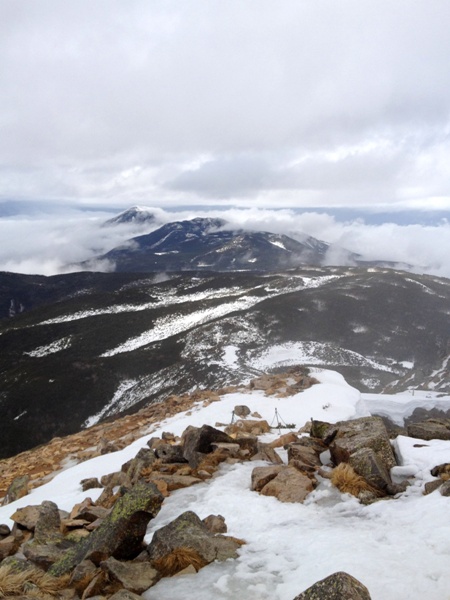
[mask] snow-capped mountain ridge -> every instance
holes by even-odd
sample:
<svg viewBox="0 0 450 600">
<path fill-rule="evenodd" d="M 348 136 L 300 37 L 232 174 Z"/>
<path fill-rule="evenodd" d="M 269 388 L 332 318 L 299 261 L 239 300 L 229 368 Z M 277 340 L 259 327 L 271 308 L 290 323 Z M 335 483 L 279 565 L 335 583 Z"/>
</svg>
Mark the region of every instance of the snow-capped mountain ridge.
<svg viewBox="0 0 450 600">
<path fill-rule="evenodd" d="M 381 269 L 307 267 L 273 274 L 237 273 L 208 273 L 174 274 L 160 282 L 150 275 L 123 273 L 79 273 L 47 278 L 3 273 L 0 300 L 4 310 L 0 324 L 0 370 L 3 380 L 1 437 L 4 456 L 77 430 L 99 413 L 104 420 L 189 389 L 222 387 L 256 376 L 258 372 L 304 364 L 340 370 L 351 383 L 367 391 L 380 391 L 390 384 L 395 391 L 425 385 L 430 375 L 436 370 L 432 390 L 445 392 L 448 388 L 444 360 L 448 356 L 450 321 L 450 281 Z M 23 313 L 7 318 L 11 299 L 25 307 Z"/>
</svg>

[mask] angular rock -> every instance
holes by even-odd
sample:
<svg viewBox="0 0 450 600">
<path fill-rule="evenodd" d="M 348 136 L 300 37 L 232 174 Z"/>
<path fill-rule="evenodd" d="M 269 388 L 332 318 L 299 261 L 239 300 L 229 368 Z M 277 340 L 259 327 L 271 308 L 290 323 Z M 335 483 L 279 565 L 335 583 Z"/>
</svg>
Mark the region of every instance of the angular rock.
<svg viewBox="0 0 450 600">
<path fill-rule="evenodd" d="M 219 533 L 227 533 L 227 526 L 224 517 L 220 515 L 210 515 L 202 520 L 209 531 L 214 534 Z"/>
<path fill-rule="evenodd" d="M 327 422 L 316 420 L 312 420 L 310 428 L 310 434 L 312 438 L 317 438 L 321 440 L 328 446 L 333 440 L 337 433 L 338 429 L 338 424 L 331 424 Z"/>
<path fill-rule="evenodd" d="M 62 559 L 65 555 L 68 552 L 74 548 L 74 543 L 66 539 L 64 539 L 56 543 L 46 543 L 40 544 L 33 540 L 28 542 L 22 546 L 22 551 L 25 557 L 32 563 L 46 571 L 56 562 Z"/>
<path fill-rule="evenodd" d="M 288 447 L 288 461 L 289 465 L 293 466 L 298 470 L 304 472 L 313 472 L 320 468 L 322 465 L 320 458 L 320 454 L 314 447 L 310 447 L 300 444 L 290 444 Z M 320 452 L 324 451 L 323 447 Z"/>
<path fill-rule="evenodd" d="M 396 465 L 396 461 L 385 425 L 380 417 L 363 417 L 358 419 L 337 423 L 338 429 L 334 438 L 329 447 L 333 461 L 337 465 L 342 462 L 349 462 L 350 456 L 359 450 L 365 448 L 370 448 L 374 451 L 382 465 L 388 471 Z"/>
<path fill-rule="evenodd" d="M 429 482 L 425 483 L 424 490 L 424 495 L 427 495 L 433 492 L 441 486 L 443 482 L 441 479 L 437 479 Z"/>
<path fill-rule="evenodd" d="M 353 468 L 355 472 L 376 488 L 388 494 L 392 492 L 395 488 L 388 471 L 372 448 L 362 448 L 351 455 L 348 462 Z"/>
<path fill-rule="evenodd" d="M 61 521 L 59 511 L 57 505 L 53 502 L 44 500 L 39 508 L 39 516 L 35 526 L 35 530 L 34 539 L 35 543 L 45 544 L 51 542 L 57 542 L 62 539 L 61 530 Z"/>
<path fill-rule="evenodd" d="M 30 531 L 34 531 L 36 524 L 40 514 L 40 509 L 39 505 L 32 505 L 17 509 L 15 513 L 11 517 L 12 520 L 20 526 Z"/>
<path fill-rule="evenodd" d="M 0 561 L 3 561 L 7 557 L 12 555 L 16 553 L 20 546 L 20 542 L 13 535 L 9 535 L 0 541 Z"/>
<path fill-rule="evenodd" d="M 450 495 L 450 480 L 446 480 L 448 481 L 444 481 L 444 482 L 440 488 L 440 492 L 442 496 L 449 497 Z"/>
<path fill-rule="evenodd" d="M 76 566 L 70 578 L 70 585 L 74 587 L 78 594 L 81 596 L 87 587 L 94 578 L 99 572 L 98 568 L 92 561 L 88 560 L 83 560 L 80 564 Z"/>
<path fill-rule="evenodd" d="M 119 449 L 115 444 L 115 443 L 105 438 L 101 438 L 97 447 L 97 452 L 98 452 L 102 455 L 109 453 L 118 451 Z"/>
<path fill-rule="evenodd" d="M 164 464 L 183 463 L 187 463 L 187 461 L 183 455 L 183 447 L 180 445 L 174 445 L 163 443 L 162 442 L 155 450 L 156 457 Z"/>
<path fill-rule="evenodd" d="M 259 435 L 270 432 L 270 426 L 266 420 L 239 420 L 225 428 L 225 432 L 230 435 L 239 435 L 243 433 L 247 433 L 258 436 Z"/>
<path fill-rule="evenodd" d="M 298 441 L 298 435 L 292 431 L 281 436 L 269 444 L 271 448 L 281 448 L 287 446 L 288 444 L 292 444 Z"/>
<path fill-rule="evenodd" d="M 149 562 L 121 562 L 111 557 L 100 564 L 101 568 L 110 574 L 113 578 L 117 580 L 128 590 L 137 594 L 140 594 L 155 584 L 160 578 L 160 574 L 153 568 Z"/>
<path fill-rule="evenodd" d="M 241 544 L 238 540 L 225 536 L 212 534 L 195 513 L 187 511 L 170 523 L 155 532 L 147 550 L 152 564 L 164 575 L 173 574 L 182 570 L 191 564 L 198 570 L 203 566 L 217 560 L 221 561 L 237 557 L 237 550 Z"/>
<path fill-rule="evenodd" d="M 167 491 L 174 491 L 178 489 L 186 488 L 203 481 L 200 478 L 191 476 L 176 475 L 165 474 L 157 472 L 153 472 L 148 479 L 154 483 L 161 481 L 165 483 Z"/>
<path fill-rule="evenodd" d="M 314 584 L 302 593 L 294 598 L 294 600 L 371 600 L 368 589 L 360 582 L 350 575 L 344 572 L 337 572 Z"/>
<path fill-rule="evenodd" d="M 208 425 L 204 425 L 200 428 L 189 426 L 184 432 L 182 436 L 183 456 L 188 462 L 191 467 L 197 468 L 207 454 L 211 453 L 213 450 L 212 444 L 218 442 L 232 443 L 235 441 L 229 435 Z"/>
<path fill-rule="evenodd" d="M 83 491 L 87 491 L 90 489 L 100 488 L 104 487 L 102 486 L 97 478 L 88 478 L 80 481 L 81 486 Z"/>
<path fill-rule="evenodd" d="M 264 487 L 268 483 L 277 476 L 284 467 L 285 466 L 279 465 L 262 467 L 257 467 L 252 471 L 251 480 L 251 490 L 260 492 Z"/>
<path fill-rule="evenodd" d="M 135 457 L 130 461 L 122 465 L 122 472 L 124 472 L 131 483 L 134 484 L 141 478 L 143 470 L 149 468 L 154 463 L 156 459 L 155 453 L 150 448 L 141 448 Z M 124 483 L 119 484 L 124 486 Z"/>
<path fill-rule="evenodd" d="M 241 456 L 246 456 L 248 459 L 255 455 L 258 451 L 258 438 L 250 434 L 244 434 L 240 433 L 234 438 L 234 442 L 239 444 Z"/>
<path fill-rule="evenodd" d="M 444 463 L 434 467 L 430 472 L 434 477 L 443 476 L 450 476 L 450 463 Z"/>
<path fill-rule="evenodd" d="M 111 556 L 118 559 L 131 559 L 138 555 L 142 547 L 142 542 L 149 520 L 157 515 L 163 502 L 163 497 L 154 484 L 139 481 L 130 491 L 117 501 L 111 512 L 96 530 L 87 538 L 83 540 L 60 561 L 52 567 L 51 574 L 58 576 L 62 575 L 70 571 L 83 560 L 89 559 L 97 564 Z"/>
<path fill-rule="evenodd" d="M 425 440 L 439 439 L 440 440 L 450 440 L 450 419 L 439 419 L 433 418 L 417 423 L 412 423 L 407 426 L 407 430 L 408 436 Z"/>
<path fill-rule="evenodd" d="M 29 475 L 24 475 L 15 478 L 9 486 L 7 490 L 6 494 L 2 502 L 2 507 L 21 498 L 28 495 L 30 478 Z"/>
<path fill-rule="evenodd" d="M 257 444 L 257 453 L 252 456 L 251 459 L 253 461 L 259 460 L 263 460 L 273 464 L 283 464 L 283 461 L 276 451 L 267 444 L 259 442 Z"/>
<path fill-rule="evenodd" d="M 280 502 L 297 502 L 302 503 L 308 495 L 314 488 L 313 481 L 308 477 L 292 467 L 284 466 L 277 475 L 262 488 L 260 493 L 263 495 L 276 497 Z"/>
</svg>

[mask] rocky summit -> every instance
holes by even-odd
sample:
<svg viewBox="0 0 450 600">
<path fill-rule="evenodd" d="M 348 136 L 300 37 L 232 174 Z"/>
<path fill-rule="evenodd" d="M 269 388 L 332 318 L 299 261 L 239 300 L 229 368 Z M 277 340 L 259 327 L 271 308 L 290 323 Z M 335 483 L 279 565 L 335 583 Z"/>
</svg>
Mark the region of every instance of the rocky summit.
<svg viewBox="0 0 450 600">
<path fill-rule="evenodd" d="M 366 399 L 334 372 L 304 368 L 274 375 L 267 374 L 251 380 L 248 385 L 215 392 L 195 392 L 152 407 L 61 440 L 60 457 L 56 460 L 55 440 L 47 448 L 55 457 L 51 470 L 13 497 L 14 484 L 29 472 L 32 459 L 37 463 L 47 447 L 40 447 L 1 463 L 5 474 L 16 468 L 0 509 L 0 586 L 3 597 L 27 597 L 65 599 L 173 598 L 235 598 L 238 590 L 243 600 L 259 597 L 286 600 L 340 599 L 367 600 L 392 596 L 405 600 L 421 587 L 429 600 L 438 600 L 446 586 L 447 563 L 440 559 L 443 539 L 439 526 L 447 509 L 450 441 L 421 439 L 390 433 L 380 417 L 369 413 Z M 396 561 L 397 577 L 388 569 L 400 532 L 409 544 L 425 527 L 429 528 L 430 543 Z M 372 409 L 382 407 L 382 396 L 374 395 Z M 364 547 L 364 552 L 355 557 L 355 547 Z M 427 577 L 431 567 L 436 579 Z M 403 417 L 409 410 L 403 403 Z M 411 580 L 405 580 L 405 567 Z"/>
</svg>

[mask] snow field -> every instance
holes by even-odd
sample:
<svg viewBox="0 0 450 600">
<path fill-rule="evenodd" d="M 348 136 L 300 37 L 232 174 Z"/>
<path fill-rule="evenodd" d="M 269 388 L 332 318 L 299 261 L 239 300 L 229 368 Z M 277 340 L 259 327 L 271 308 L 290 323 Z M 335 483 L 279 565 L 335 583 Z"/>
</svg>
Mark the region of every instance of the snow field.
<svg viewBox="0 0 450 600">
<path fill-rule="evenodd" d="M 158 516 L 149 523 L 146 540 L 150 541 L 153 532 L 187 510 L 194 510 L 202 519 L 211 513 L 225 516 L 229 534 L 244 539 L 247 543 L 239 550 L 239 559 L 208 565 L 197 574 L 164 579 L 143 595 L 149 600 L 211 600 L 230 600 L 238 597 L 242 600 L 290 600 L 316 581 L 338 570 L 345 570 L 360 580 L 368 587 L 373 600 L 424 598 L 428 600 L 441 600 L 450 596 L 450 523 L 447 517 L 450 509 L 450 500 L 436 492 L 427 496 L 422 495 L 424 481 L 432 479 L 429 470 L 435 465 L 450 461 L 450 442 L 436 441 L 426 442 L 399 437 L 394 444 L 402 465 L 396 468 L 398 476 L 413 475 L 412 484 L 398 499 L 380 501 L 365 507 L 352 496 L 341 494 L 325 479 L 303 504 L 284 504 L 250 491 L 251 471 L 263 461 L 223 466 L 211 480 L 174 493 L 166 499 Z M 147 435 L 121 451 L 101 456 L 66 469 L 45 485 L 32 491 L 30 495 L 0 509 L 0 523 L 12 524 L 8 517 L 19 507 L 52 499 L 62 509 L 69 510 L 89 494 L 94 501 L 102 490 L 81 491 L 80 480 L 116 471 L 153 437 L 167 430 L 179 436 L 188 425 L 229 423 L 235 404 L 246 404 L 253 411 L 258 411 L 270 424 L 277 409 L 285 422 L 294 422 L 299 429 L 311 417 L 332 422 L 377 413 L 378 406 L 387 412 L 390 400 L 397 420 L 410 408 L 407 402 L 396 402 L 399 396 L 361 395 L 336 372 L 315 369 L 314 374 L 322 383 L 289 398 L 266 397 L 261 391 L 230 394 L 204 408 L 199 402 L 187 413 L 182 413 L 153 426 Z M 277 431 L 262 437 L 262 441 L 269 441 L 279 436 Z M 430 399 L 419 395 L 414 398 L 425 403 Z M 234 353 L 230 349 L 228 357 L 232 363 Z M 450 404 L 450 397 L 439 399 Z"/>
</svg>

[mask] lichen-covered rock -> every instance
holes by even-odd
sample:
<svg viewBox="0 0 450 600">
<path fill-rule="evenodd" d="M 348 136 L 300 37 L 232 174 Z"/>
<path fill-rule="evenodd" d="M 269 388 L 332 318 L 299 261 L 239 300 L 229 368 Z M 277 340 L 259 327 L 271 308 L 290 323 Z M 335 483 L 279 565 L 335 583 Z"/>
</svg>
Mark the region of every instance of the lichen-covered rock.
<svg viewBox="0 0 450 600">
<path fill-rule="evenodd" d="M 337 432 L 329 447 L 333 461 L 337 465 L 342 462 L 349 462 L 350 456 L 359 450 L 366 448 L 370 448 L 374 451 L 382 465 L 388 471 L 396 465 L 396 461 L 385 425 L 380 417 L 363 417 L 358 419 L 337 423 Z"/>
<path fill-rule="evenodd" d="M 293 600 L 371 600 L 368 589 L 359 581 L 350 575 L 344 572 L 337 572 L 316 583 L 300 594 Z"/>
<path fill-rule="evenodd" d="M 381 461 L 379 457 L 372 448 L 362 448 L 352 454 L 349 459 L 349 463 L 357 474 L 361 476 L 373 486 L 387 494 L 394 494 L 399 491 L 398 486 L 394 485 L 392 481 L 389 473 L 385 466 Z"/>
<path fill-rule="evenodd" d="M 62 539 L 61 530 L 61 521 L 59 511 L 57 505 L 51 501 L 43 501 L 39 509 L 39 516 L 35 525 L 34 542 L 43 544 L 51 542 L 57 542 Z"/>
<path fill-rule="evenodd" d="M 29 475 L 23 475 L 15 478 L 11 483 L 8 488 L 5 496 L 1 505 L 4 506 L 21 498 L 27 495 L 29 491 L 29 485 L 30 479 Z"/>
<path fill-rule="evenodd" d="M 220 561 L 238 557 L 237 550 L 242 543 L 231 537 L 212 534 L 197 515 L 191 511 L 187 511 L 170 523 L 155 532 L 147 550 L 152 564 L 165 575 L 171 575 L 185 568 L 190 564 L 194 564 L 196 570 L 216 560 Z"/>
<path fill-rule="evenodd" d="M 162 504 L 163 498 L 155 485 L 140 481 L 130 491 L 117 501 L 111 512 L 100 525 L 89 537 L 82 541 L 72 550 L 66 553 L 65 557 L 54 565 L 51 570 L 51 574 L 58 576 L 62 575 L 70 571 L 83 560 L 89 559 L 97 564 L 111 556 L 120 559 L 132 559 L 142 550 L 142 542 L 149 520 L 157 515 Z"/>
</svg>

